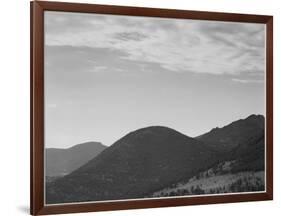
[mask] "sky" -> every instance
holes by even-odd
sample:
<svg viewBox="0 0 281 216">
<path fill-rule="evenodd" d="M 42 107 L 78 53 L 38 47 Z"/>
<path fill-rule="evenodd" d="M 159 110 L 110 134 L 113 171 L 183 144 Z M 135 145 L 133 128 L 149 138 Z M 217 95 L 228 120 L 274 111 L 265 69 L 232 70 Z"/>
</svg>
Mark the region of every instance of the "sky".
<svg viewBox="0 0 281 216">
<path fill-rule="evenodd" d="M 265 114 L 265 25 L 244 23 L 204 21 L 194 20 L 140 17 L 47 11 L 45 15 L 45 55 L 44 59 L 45 75 L 45 147 L 67 148 L 77 144 L 89 141 L 97 141 L 109 146 L 128 133 L 137 129 L 154 125 L 160 125 L 172 128 L 191 137 L 197 136 L 207 132 L 216 127 L 221 127 L 252 114 Z"/>
</svg>

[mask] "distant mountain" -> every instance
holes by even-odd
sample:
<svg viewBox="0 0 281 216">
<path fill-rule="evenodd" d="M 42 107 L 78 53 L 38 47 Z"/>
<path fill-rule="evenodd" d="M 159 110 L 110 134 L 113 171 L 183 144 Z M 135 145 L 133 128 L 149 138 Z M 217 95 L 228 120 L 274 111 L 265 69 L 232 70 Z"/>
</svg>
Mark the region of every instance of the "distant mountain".
<svg viewBox="0 0 281 216">
<path fill-rule="evenodd" d="M 46 149 L 46 175 L 48 179 L 55 179 L 54 177 L 62 176 L 70 173 L 76 169 L 84 165 L 90 160 L 92 159 L 104 150 L 107 147 L 98 142 L 87 142 L 85 143 L 79 144 L 67 149 L 49 148 Z"/>
<path fill-rule="evenodd" d="M 137 130 L 130 133 L 113 144 L 96 157 L 83 166 L 72 173 L 53 182 L 47 185 L 46 196 L 47 204 L 56 203 L 80 202 L 87 201 L 108 200 L 142 198 L 172 183 L 184 178 L 189 178 L 216 162 L 217 154 L 202 142 L 184 135 L 172 129 L 165 127 L 155 126 Z"/>
<path fill-rule="evenodd" d="M 245 119 L 241 119 L 221 128 L 214 128 L 209 132 L 198 137 L 195 138 L 205 143 L 210 147 L 217 151 L 224 153 L 229 152 L 235 148 L 240 145 L 244 145 L 246 143 L 251 139 L 264 133 L 264 117 L 261 115 L 251 115 Z"/>
</svg>

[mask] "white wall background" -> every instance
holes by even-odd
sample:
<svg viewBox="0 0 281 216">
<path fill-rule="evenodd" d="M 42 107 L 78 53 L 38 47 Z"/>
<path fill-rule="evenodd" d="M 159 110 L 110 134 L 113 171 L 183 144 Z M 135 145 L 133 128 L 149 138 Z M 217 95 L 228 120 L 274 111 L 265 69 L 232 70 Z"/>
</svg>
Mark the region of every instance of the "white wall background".
<svg viewBox="0 0 281 216">
<path fill-rule="evenodd" d="M 7 0 L 1 1 L 0 26 L 1 31 L 0 50 L 1 57 L 0 70 L 0 143 L 1 147 L 0 164 L 0 179 L 1 183 L 0 198 L 1 202 L 0 214 L 9 216 L 22 215 L 27 215 L 29 207 L 29 0 Z M 136 216 L 165 215 L 211 215 L 215 214 L 216 216 L 223 215 L 278 215 L 277 212 L 281 210 L 281 174 L 280 170 L 281 162 L 281 135 L 280 131 L 281 127 L 281 106 L 281 69 L 280 55 L 281 31 L 281 17 L 279 1 L 275 0 L 181 0 L 144 0 L 140 1 L 134 0 L 80 0 L 84 2 L 102 4 L 112 4 L 136 6 L 157 7 L 168 8 L 227 12 L 250 13 L 274 15 L 274 53 L 275 57 L 274 70 L 274 92 L 275 126 L 274 149 L 274 162 L 275 166 L 274 171 L 274 201 L 228 204 L 197 206 L 122 211 L 95 213 L 98 216 L 121 216 L 132 215 Z M 86 214 L 75 214 L 78 215 L 88 215 Z"/>
</svg>

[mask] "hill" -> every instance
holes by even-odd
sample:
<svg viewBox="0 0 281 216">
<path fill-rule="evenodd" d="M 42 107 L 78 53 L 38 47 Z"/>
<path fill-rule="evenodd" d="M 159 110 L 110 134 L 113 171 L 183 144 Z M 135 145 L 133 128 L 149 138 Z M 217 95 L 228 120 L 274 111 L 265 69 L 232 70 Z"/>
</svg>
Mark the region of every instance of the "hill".
<svg viewBox="0 0 281 216">
<path fill-rule="evenodd" d="M 48 148 L 45 150 L 46 158 L 46 174 L 47 178 L 51 179 L 68 174 L 85 164 L 96 156 L 103 151 L 107 147 L 98 142 L 88 142 L 79 144 L 67 149 L 52 148 Z"/>
<path fill-rule="evenodd" d="M 46 200 L 48 204 L 53 203 L 81 202 L 90 201 L 141 198 L 147 195 L 183 178 L 188 178 L 205 169 L 216 160 L 216 153 L 202 142 L 184 135 L 172 129 L 165 127 L 155 126 L 137 130 L 128 134 L 113 144 L 96 157 L 80 168 L 72 173 L 47 185 Z"/>
</svg>

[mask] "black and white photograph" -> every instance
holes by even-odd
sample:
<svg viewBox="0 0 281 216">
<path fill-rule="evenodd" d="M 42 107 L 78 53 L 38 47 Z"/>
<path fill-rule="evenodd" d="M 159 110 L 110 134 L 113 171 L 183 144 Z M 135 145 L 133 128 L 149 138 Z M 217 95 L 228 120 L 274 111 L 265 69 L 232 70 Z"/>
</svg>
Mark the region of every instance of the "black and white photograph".
<svg viewBox="0 0 281 216">
<path fill-rule="evenodd" d="M 266 25 L 261 23 L 232 22 L 184 19 L 54 11 L 45 11 L 44 16 L 44 184 L 45 205 L 92 202 L 103 202 L 145 199 L 156 199 L 266 192 L 266 186 L 266 138 Z"/>
</svg>

